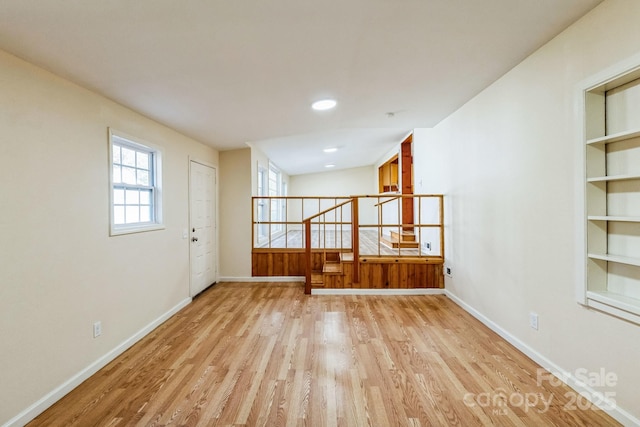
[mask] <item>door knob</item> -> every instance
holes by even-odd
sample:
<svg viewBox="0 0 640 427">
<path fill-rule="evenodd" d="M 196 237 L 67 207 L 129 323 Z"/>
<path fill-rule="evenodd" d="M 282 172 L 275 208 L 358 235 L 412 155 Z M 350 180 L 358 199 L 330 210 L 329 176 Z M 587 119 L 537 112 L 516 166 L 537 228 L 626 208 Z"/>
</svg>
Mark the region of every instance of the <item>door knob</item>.
<svg viewBox="0 0 640 427">
<path fill-rule="evenodd" d="M 198 238 L 197 237 L 193 237 L 192 240 L 192 242 L 197 242 L 198 240 Z"/>
</svg>

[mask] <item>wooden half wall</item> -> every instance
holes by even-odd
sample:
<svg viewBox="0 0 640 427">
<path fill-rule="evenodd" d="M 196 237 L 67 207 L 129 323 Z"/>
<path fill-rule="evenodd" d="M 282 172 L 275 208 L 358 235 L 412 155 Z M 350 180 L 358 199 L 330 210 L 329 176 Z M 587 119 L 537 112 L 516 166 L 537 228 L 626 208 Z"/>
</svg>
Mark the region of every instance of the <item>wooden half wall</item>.
<svg viewBox="0 0 640 427">
<path fill-rule="evenodd" d="M 443 259 L 438 257 L 412 259 L 408 258 L 378 257 L 360 257 L 360 283 L 353 283 L 352 278 L 353 262 L 344 262 L 342 266 L 342 274 L 325 275 L 323 287 L 329 288 L 411 289 L 416 288 L 444 288 L 443 265 Z M 304 252 L 297 250 L 273 249 L 269 250 L 259 249 L 252 252 L 252 276 L 257 277 L 280 276 L 305 276 L 305 263 Z M 312 270 L 321 272 L 325 257 L 322 251 L 312 252 Z"/>
</svg>

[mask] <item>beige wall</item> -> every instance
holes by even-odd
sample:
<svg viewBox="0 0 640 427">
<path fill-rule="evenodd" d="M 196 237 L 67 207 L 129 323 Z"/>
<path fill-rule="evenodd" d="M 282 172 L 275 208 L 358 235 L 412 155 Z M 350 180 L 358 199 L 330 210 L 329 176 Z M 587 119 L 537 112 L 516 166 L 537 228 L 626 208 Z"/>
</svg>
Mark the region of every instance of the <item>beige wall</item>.
<svg viewBox="0 0 640 427">
<path fill-rule="evenodd" d="M 617 0 L 604 3 L 515 68 L 432 130 L 417 130 L 415 136 L 416 190 L 420 192 L 444 192 L 446 196 L 446 263 L 452 267 L 452 278 L 446 278 L 446 288 L 454 295 L 545 359 L 569 373 L 582 369 L 598 373 L 601 368 L 618 375 L 617 386 L 597 390 L 614 392 L 618 406 L 640 418 L 637 392 L 640 381 L 640 327 L 599 312 L 588 310 L 576 303 L 576 256 L 582 252 L 575 225 L 581 214 L 575 206 L 581 156 L 577 140 L 580 134 L 576 119 L 576 85 L 582 80 L 638 52 L 640 44 L 640 2 L 633 0 Z M 527 323 L 530 310 L 539 313 L 539 331 L 532 330 Z"/>
<path fill-rule="evenodd" d="M 243 149 L 220 152 L 220 219 L 221 223 L 220 234 L 220 280 L 245 280 L 251 277 L 251 254 L 252 244 L 251 223 L 252 195 L 257 194 L 257 174 L 258 164 L 268 171 L 269 165 L 269 158 L 261 151 L 253 146 Z M 283 172 L 282 177 L 290 188 L 290 177 Z"/>
<path fill-rule="evenodd" d="M 290 195 L 301 196 L 344 196 L 370 194 L 377 194 L 377 180 L 376 169 L 372 166 L 363 167 L 318 173 L 291 176 L 290 181 Z"/>
<path fill-rule="evenodd" d="M 216 151 L 110 101 L 0 51 L 0 271 L 0 425 L 5 423 L 166 313 L 189 298 L 189 239 L 182 239 L 182 231 L 188 229 L 188 178 L 189 156 L 217 166 L 219 157 Z M 109 237 L 108 127 L 112 127 L 163 148 L 163 202 L 166 230 Z M 92 323 L 102 321 L 103 336 L 93 339 Z"/>
<path fill-rule="evenodd" d="M 250 148 L 220 152 L 220 180 L 223 184 L 220 190 L 220 223 L 224 226 L 220 226 L 220 274 L 222 281 L 231 278 L 245 278 L 251 276 L 251 193 L 252 183 L 251 164 L 252 160 Z"/>
<path fill-rule="evenodd" d="M 291 176 L 290 195 L 299 196 L 344 196 L 377 194 L 377 169 L 371 166 L 324 172 Z M 359 219 L 362 224 L 376 224 L 376 213 L 373 200 L 362 200 L 359 208 L 360 214 Z M 335 202 L 330 200 L 320 207 L 324 209 L 334 206 Z M 305 212 L 305 216 L 315 214 L 317 209 L 309 212 Z M 297 217 L 301 216 L 295 208 L 292 216 Z"/>
</svg>

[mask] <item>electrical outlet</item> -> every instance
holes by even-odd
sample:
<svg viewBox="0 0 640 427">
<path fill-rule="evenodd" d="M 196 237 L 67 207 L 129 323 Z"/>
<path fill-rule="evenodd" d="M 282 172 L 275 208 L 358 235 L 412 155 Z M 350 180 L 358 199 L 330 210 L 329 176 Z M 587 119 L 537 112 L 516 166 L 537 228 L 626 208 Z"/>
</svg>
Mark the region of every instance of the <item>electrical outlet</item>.
<svg viewBox="0 0 640 427">
<path fill-rule="evenodd" d="M 102 326 L 100 321 L 96 321 L 93 325 L 93 334 L 94 338 L 96 338 L 102 334 Z"/>
<path fill-rule="evenodd" d="M 425 244 L 425 248 L 428 250 L 431 250 L 431 242 L 426 242 Z"/>
<path fill-rule="evenodd" d="M 444 270 L 446 275 L 450 277 L 452 277 L 452 268 L 448 266 L 445 266 Z"/>
<path fill-rule="evenodd" d="M 535 330 L 538 330 L 538 314 L 533 312 L 530 312 L 529 315 L 529 323 L 531 328 Z"/>
</svg>

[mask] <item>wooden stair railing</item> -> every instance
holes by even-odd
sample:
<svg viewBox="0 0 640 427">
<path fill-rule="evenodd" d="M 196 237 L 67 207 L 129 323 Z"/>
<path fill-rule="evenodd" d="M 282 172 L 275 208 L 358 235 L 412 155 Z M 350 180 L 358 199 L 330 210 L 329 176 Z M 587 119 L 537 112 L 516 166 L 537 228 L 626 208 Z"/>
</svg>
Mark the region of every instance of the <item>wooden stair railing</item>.
<svg viewBox="0 0 640 427">
<path fill-rule="evenodd" d="M 272 251 L 282 258 L 290 257 L 292 269 L 280 268 L 287 275 L 305 275 L 305 291 L 308 295 L 314 287 L 368 286 L 368 282 L 362 285 L 361 280 L 370 281 L 369 267 L 364 267 L 373 260 L 397 263 L 418 261 L 432 263 L 444 261 L 444 194 L 378 194 L 374 195 L 328 196 L 285 196 L 281 197 L 253 196 L 252 235 L 254 246 L 252 250 L 253 264 L 257 276 L 278 275 L 271 271 Z M 270 204 L 284 202 L 287 209 L 276 221 L 258 218 L 259 204 L 268 199 Z M 400 204 L 408 200 L 415 204 L 414 221 L 408 224 L 401 218 Z M 268 233 L 263 243 L 256 241 L 261 226 L 272 226 L 282 228 L 281 234 Z M 327 259 L 336 263 L 348 258 L 347 265 L 342 265 L 341 279 L 336 271 L 328 272 L 332 268 L 338 270 L 339 266 L 329 265 L 323 278 L 323 264 Z M 303 220 L 308 201 L 312 201 L 309 208 L 317 213 Z M 439 228 L 439 243 L 434 244 L 437 249 L 431 250 L 432 244 L 438 237 L 431 229 Z M 383 215 L 383 206 L 394 201 L 399 205 L 385 206 Z M 389 240 L 385 243 L 380 238 L 384 235 Z M 333 205 L 319 212 L 324 207 L 332 203 Z M 350 239 L 343 234 L 351 232 Z M 350 209 L 351 218 L 346 218 Z M 317 202 L 317 210 L 312 206 Z M 394 215 L 397 207 L 399 215 Z M 337 262 L 337 254 L 342 255 Z M 365 268 L 368 274 L 362 275 Z"/>
<path fill-rule="evenodd" d="M 359 240 L 358 231 L 358 203 L 357 198 L 351 198 L 345 201 L 311 216 L 303 220 L 305 235 L 305 294 L 310 294 L 312 285 L 312 220 L 319 219 L 329 213 L 337 210 L 345 206 L 350 203 L 351 205 L 351 243 L 354 254 L 354 259 L 357 260 L 356 254 L 358 251 Z M 358 268 L 357 269 L 358 262 L 354 262 L 353 277 L 354 282 L 359 281 Z M 318 224 L 326 229 L 327 221 L 319 221 Z M 323 259 L 326 259 L 326 245 L 322 245 L 323 253 Z M 342 229 L 340 235 L 340 245 L 342 250 Z M 333 224 L 343 224 L 343 221 L 337 222 Z M 337 242 L 338 236 L 335 237 Z"/>
<path fill-rule="evenodd" d="M 404 224 L 398 220 L 397 231 L 390 231 L 390 236 L 388 239 L 383 232 L 383 213 L 382 206 L 390 202 L 397 201 L 398 211 L 398 218 L 404 219 L 403 211 L 406 200 L 413 204 L 413 194 L 409 195 L 401 195 L 391 196 L 387 199 L 379 202 L 374 206 L 378 208 L 378 238 L 380 243 L 385 245 L 390 248 L 394 249 L 409 248 L 419 248 L 419 242 L 416 241 L 413 222 L 409 224 Z"/>
</svg>

